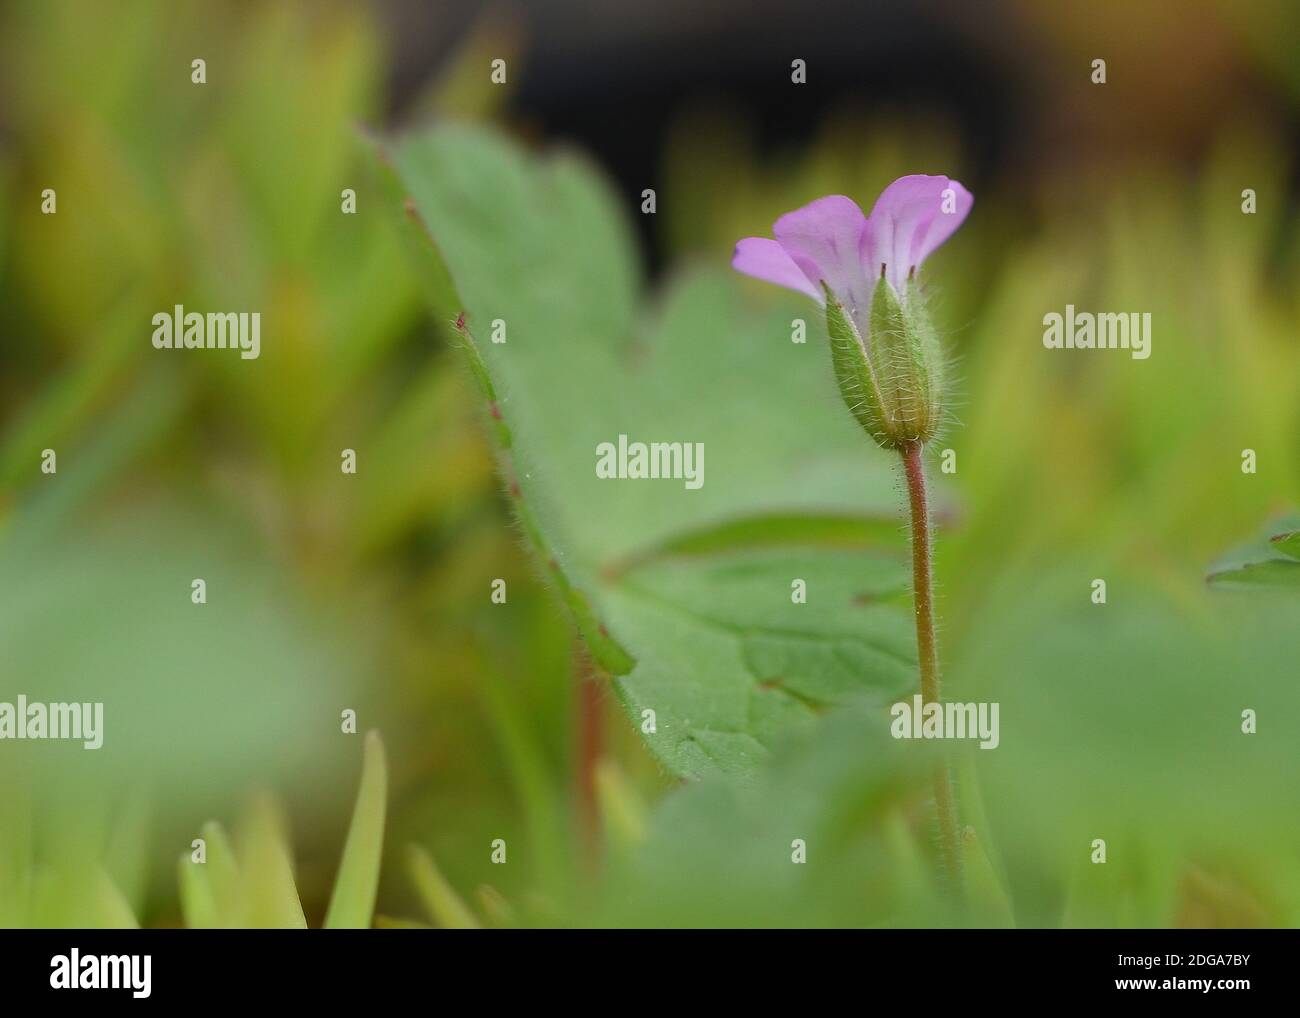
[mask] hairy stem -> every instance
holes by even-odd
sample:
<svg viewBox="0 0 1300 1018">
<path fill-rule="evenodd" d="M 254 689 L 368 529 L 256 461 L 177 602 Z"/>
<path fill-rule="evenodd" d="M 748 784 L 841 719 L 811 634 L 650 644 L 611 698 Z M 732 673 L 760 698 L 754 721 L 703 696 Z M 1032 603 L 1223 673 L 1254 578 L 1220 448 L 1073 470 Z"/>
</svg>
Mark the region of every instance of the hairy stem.
<svg viewBox="0 0 1300 1018">
<path fill-rule="evenodd" d="M 574 640 L 575 688 L 574 748 L 575 784 L 579 829 L 587 864 L 595 870 L 599 865 L 602 852 L 600 820 L 596 783 L 596 767 L 603 753 L 603 708 L 599 677 L 584 642 L 579 638 Z"/>
<path fill-rule="evenodd" d="M 912 442 L 901 451 L 906 475 L 911 522 L 914 605 L 920 675 L 920 693 L 924 704 L 942 702 L 936 645 L 931 557 L 930 523 L 921 442 Z M 940 861 L 945 877 L 954 893 L 960 894 L 962 877 L 955 802 L 950 769 L 945 761 L 935 774 L 934 787 Z"/>
</svg>

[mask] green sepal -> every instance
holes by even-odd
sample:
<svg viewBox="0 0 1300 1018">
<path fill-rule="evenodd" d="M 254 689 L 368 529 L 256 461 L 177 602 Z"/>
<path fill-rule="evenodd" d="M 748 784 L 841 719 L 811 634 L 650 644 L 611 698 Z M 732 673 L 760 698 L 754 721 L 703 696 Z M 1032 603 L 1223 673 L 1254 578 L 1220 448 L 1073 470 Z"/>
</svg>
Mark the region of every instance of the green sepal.
<svg viewBox="0 0 1300 1018">
<path fill-rule="evenodd" d="M 877 283 L 872 298 L 869 320 L 869 353 L 881 393 L 882 402 L 892 424 L 893 446 L 929 441 L 936 434 L 941 419 L 943 394 L 943 363 L 941 347 L 918 285 L 914 279 L 908 281 L 905 302 L 883 276 Z"/>
<path fill-rule="evenodd" d="M 840 392 L 846 406 L 867 433 L 879 444 L 888 448 L 894 447 L 893 431 L 882 400 L 882 394 L 862 339 L 850 316 L 823 282 L 827 323 L 833 365 Z"/>
<path fill-rule="evenodd" d="M 941 345 L 915 280 L 908 280 L 905 303 L 883 276 L 875 286 L 869 310 L 868 336 L 865 343 L 852 318 L 825 285 L 827 323 L 835 375 L 846 406 L 871 437 L 884 448 L 900 449 L 917 442 L 927 442 L 935 436 L 942 418 L 944 391 L 944 366 Z"/>
</svg>

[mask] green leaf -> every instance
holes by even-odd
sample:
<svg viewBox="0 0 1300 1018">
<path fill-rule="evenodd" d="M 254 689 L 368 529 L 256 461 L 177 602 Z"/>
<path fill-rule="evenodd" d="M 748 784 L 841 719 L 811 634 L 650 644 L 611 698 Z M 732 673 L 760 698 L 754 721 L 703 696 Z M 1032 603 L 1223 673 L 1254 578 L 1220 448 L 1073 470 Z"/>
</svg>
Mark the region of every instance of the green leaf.
<svg viewBox="0 0 1300 1018">
<path fill-rule="evenodd" d="M 124 896 L 111 877 L 97 862 L 82 866 L 69 860 L 56 864 L 38 864 L 33 871 L 31 916 L 33 924 L 45 928 L 66 928 L 123 929 L 138 928 L 138 922 Z"/>
<path fill-rule="evenodd" d="M 365 738 L 363 770 L 353 816 L 329 908 L 324 923 L 325 928 L 368 928 L 371 923 L 378 886 L 382 856 L 387 792 L 387 768 L 382 740 L 377 732 L 371 731 Z"/>
<path fill-rule="evenodd" d="M 240 912 L 240 874 L 232 843 L 224 828 L 219 823 L 210 822 L 202 827 L 201 836 L 205 839 L 206 853 L 206 870 L 217 912 L 218 926 L 233 926 Z"/>
<path fill-rule="evenodd" d="M 130 790 L 114 814 L 105 851 L 104 869 L 127 901 L 133 912 L 139 912 L 145 904 L 149 871 L 148 847 L 152 807 L 150 798 L 141 787 Z"/>
<path fill-rule="evenodd" d="M 419 846 L 408 846 L 408 867 L 415 887 L 430 916 L 440 927 L 450 929 L 477 929 L 480 925 L 470 910 L 441 873 L 430 854 Z"/>
<path fill-rule="evenodd" d="M 285 821 L 276 803 L 266 795 L 260 795 L 252 802 L 242 830 L 238 851 L 240 869 L 243 913 L 239 928 L 307 928 L 295 881 Z"/>
<path fill-rule="evenodd" d="M 1280 907 L 1276 875 L 1294 869 L 1292 847 L 1300 837 L 1300 744 L 1267 725 L 1285 727 L 1300 710 L 1300 689 L 1294 681 L 1300 636 L 1293 599 L 1277 597 L 1226 597 L 1197 583 L 1158 583 L 1127 562 L 1107 568 L 1109 605 L 1092 605 L 1079 579 L 1094 559 L 1063 554 L 1026 565 L 986 596 L 946 677 L 955 698 L 1001 703 L 1001 743 L 995 751 L 972 750 L 996 862 L 1005 876 L 1021 925 L 1162 926 L 1177 923 L 1189 866 L 1210 864 L 1255 887 Z M 1107 864 L 1091 862 L 1094 838 L 1107 842 Z M 1258 719 L 1258 734 L 1246 726 L 1246 711 Z M 963 818 L 973 821 L 966 796 Z M 1280 908 L 1267 921 L 1283 922 Z"/>
<path fill-rule="evenodd" d="M 182 913 L 189 928 L 230 928 L 241 924 L 242 910 L 241 887 L 238 866 L 230 840 L 223 827 L 214 821 L 203 826 L 200 836 L 204 843 L 204 863 L 194 862 L 190 852 L 182 853 L 178 863 L 179 893 Z"/>
<path fill-rule="evenodd" d="M 1223 557 L 1211 570 L 1208 579 L 1212 585 L 1222 589 L 1268 589 L 1300 592 L 1300 528 L 1300 516 L 1293 513 L 1276 520 L 1265 529 L 1264 535 L 1235 549 Z"/>
<path fill-rule="evenodd" d="M 1277 551 L 1291 558 L 1300 560 L 1300 529 L 1275 535 L 1271 539 L 1271 543 Z"/>
<path fill-rule="evenodd" d="M 722 270 L 679 277 L 649 309 L 641 304 L 639 272 L 619 201 L 586 163 L 568 153 L 533 158 L 492 133 L 460 126 L 445 126 L 400 142 L 382 157 L 394 167 L 387 186 L 403 217 L 427 296 L 453 343 L 463 350 L 488 407 L 510 503 L 529 542 L 599 666 L 612 675 L 626 709 L 658 757 L 677 774 L 751 770 L 778 734 L 853 691 L 896 697 L 915 683 L 905 599 L 906 565 L 897 528 L 873 527 L 898 512 L 894 457 L 870 447 L 841 403 L 811 302 L 782 304 L 758 313 L 741 303 L 737 281 Z M 684 479 L 601 479 L 596 470 L 598 445 L 620 441 L 703 443 L 703 485 L 688 489 Z M 791 343 L 793 315 L 813 323 L 808 343 Z M 851 520 L 857 534 L 834 533 L 827 520 Z M 796 579 L 807 584 L 807 605 L 791 601 Z"/>
<path fill-rule="evenodd" d="M 952 920 L 936 897 L 931 863 L 924 858 L 923 846 L 931 840 L 918 803 L 927 796 L 935 757 L 931 746 L 891 738 L 885 709 L 858 702 L 775 744 L 771 759 L 747 783 L 709 778 L 665 798 L 651 817 L 646 840 L 605 895 L 598 922 L 618 926 L 802 926 L 921 923 Z M 795 863 L 796 840 L 802 842 L 805 863 Z"/>
<path fill-rule="evenodd" d="M 1247 563 L 1233 569 L 1211 575 L 1210 579 L 1217 587 L 1228 589 L 1261 588 L 1300 591 L 1300 562 L 1279 558 Z"/>
<path fill-rule="evenodd" d="M 206 865 L 194 862 L 189 852 L 181 854 L 178 860 L 178 884 L 181 909 L 187 929 L 218 928 L 220 924 L 220 914 L 212 884 Z"/>
</svg>

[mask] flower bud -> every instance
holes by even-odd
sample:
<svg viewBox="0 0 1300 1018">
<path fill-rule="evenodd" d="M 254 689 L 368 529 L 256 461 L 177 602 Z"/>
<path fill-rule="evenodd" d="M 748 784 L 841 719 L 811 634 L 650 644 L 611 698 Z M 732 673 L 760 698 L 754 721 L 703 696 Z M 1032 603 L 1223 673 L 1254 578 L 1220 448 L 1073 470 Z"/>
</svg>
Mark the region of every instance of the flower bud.
<svg viewBox="0 0 1300 1018">
<path fill-rule="evenodd" d="M 835 374 L 846 406 L 865 430 L 882 447 L 899 450 L 916 443 L 926 443 L 937 434 L 944 407 L 945 369 L 941 346 L 914 277 L 907 280 L 902 299 L 883 275 L 875 285 L 867 318 L 869 333 L 863 338 L 851 315 L 824 284 L 828 330 Z"/>
</svg>

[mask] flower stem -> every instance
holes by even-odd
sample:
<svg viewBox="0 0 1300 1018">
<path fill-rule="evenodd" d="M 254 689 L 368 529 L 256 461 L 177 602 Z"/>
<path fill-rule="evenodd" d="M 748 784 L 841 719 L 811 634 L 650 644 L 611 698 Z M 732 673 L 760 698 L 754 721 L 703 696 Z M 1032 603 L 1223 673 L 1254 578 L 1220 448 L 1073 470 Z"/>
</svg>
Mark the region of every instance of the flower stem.
<svg viewBox="0 0 1300 1018">
<path fill-rule="evenodd" d="M 603 702 L 598 676 L 588 651 L 581 639 L 574 640 L 575 699 L 574 742 L 575 785 L 579 828 L 586 864 L 593 870 L 599 867 L 602 848 L 599 809 L 596 784 L 596 767 L 603 753 Z"/>
<path fill-rule="evenodd" d="M 914 606 L 920 676 L 920 693 L 924 704 L 942 702 L 935 630 L 931 558 L 930 522 L 921 442 L 911 442 L 901 451 L 907 482 L 911 522 Z M 954 893 L 960 895 L 962 879 L 955 801 L 950 770 L 945 761 L 935 774 L 934 787 L 940 862 L 944 875 Z"/>
</svg>

